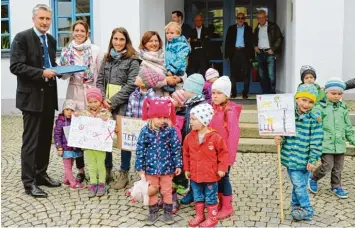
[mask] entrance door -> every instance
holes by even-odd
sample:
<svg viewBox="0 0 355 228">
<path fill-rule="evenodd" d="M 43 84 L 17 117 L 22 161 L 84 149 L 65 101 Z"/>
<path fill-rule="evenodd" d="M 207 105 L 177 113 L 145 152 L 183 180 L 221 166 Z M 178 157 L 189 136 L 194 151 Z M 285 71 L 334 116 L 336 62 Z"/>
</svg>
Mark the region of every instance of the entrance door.
<svg viewBox="0 0 355 228">
<path fill-rule="evenodd" d="M 224 58 L 224 42 L 226 35 L 229 26 L 236 23 L 236 13 L 243 12 L 246 16 L 246 21 L 254 30 L 257 25 L 256 14 L 258 10 L 263 9 L 268 12 L 268 16 L 271 21 L 275 21 L 276 0 L 185 0 L 185 6 L 186 18 L 185 22 L 194 27 L 193 20 L 195 15 L 200 14 L 204 17 L 204 26 L 209 28 L 211 40 L 209 50 L 210 67 L 217 69 L 221 75 L 225 75 L 230 76 L 230 65 L 228 60 Z M 251 79 L 249 93 L 255 93 L 253 94 L 261 93 L 261 88 L 257 71 L 257 63 L 254 63 L 251 72 Z M 244 86 L 242 82 L 237 82 L 237 90 L 239 94 L 242 91 Z"/>
</svg>

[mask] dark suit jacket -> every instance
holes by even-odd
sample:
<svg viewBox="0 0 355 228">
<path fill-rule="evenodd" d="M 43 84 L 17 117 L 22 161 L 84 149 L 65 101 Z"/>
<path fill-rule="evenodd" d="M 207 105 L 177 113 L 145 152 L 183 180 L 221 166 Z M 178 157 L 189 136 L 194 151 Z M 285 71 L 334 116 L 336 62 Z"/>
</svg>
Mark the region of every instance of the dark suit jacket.
<svg viewBox="0 0 355 228">
<path fill-rule="evenodd" d="M 196 40 L 198 41 L 193 41 L 193 40 L 198 38 L 197 30 L 196 28 L 192 29 L 191 38 L 190 36 L 191 40 L 190 42 L 192 51 L 194 51 L 194 48 L 197 47 L 204 47 L 204 49 L 207 53 L 207 51 L 209 40 L 209 33 L 207 28 L 203 26 L 202 27 L 201 32 L 200 39 Z"/>
<path fill-rule="evenodd" d="M 273 51 L 275 55 L 279 55 L 281 51 L 281 48 L 284 38 L 277 24 L 270 21 L 268 21 L 268 26 L 267 30 L 270 47 L 272 51 Z M 259 23 L 258 25 L 254 31 L 254 47 L 258 47 L 258 43 L 259 39 L 258 34 L 259 36 Z"/>
<path fill-rule="evenodd" d="M 229 27 L 227 32 L 225 44 L 225 58 L 231 59 L 233 56 L 237 35 L 237 24 L 234 24 Z M 244 23 L 244 39 L 245 47 L 247 50 L 247 54 L 249 59 L 254 58 L 254 53 L 253 48 L 254 50 L 253 41 L 253 37 L 252 28 L 246 23 Z"/>
<path fill-rule="evenodd" d="M 42 112 L 45 107 L 43 107 L 43 103 L 44 97 L 43 88 L 48 87 L 48 83 L 42 78 L 44 62 L 43 54 L 43 50 L 41 42 L 35 31 L 31 28 L 17 34 L 14 39 L 11 46 L 10 67 L 11 73 L 17 76 L 16 106 L 16 107 L 22 111 L 38 112 Z M 47 33 L 48 50 L 52 67 L 57 65 L 55 61 L 56 57 L 56 41 L 53 36 Z M 55 80 L 51 80 L 52 86 L 50 88 L 55 90 L 55 95 L 52 99 L 58 111 L 57 85 Z"/>
<path fill-rule="evenodd" d="M 182 33 L 180 34 L 184 35 L 187 40 L 190 38 L 192 32 L 192 28 L 190 27 L 191 26 L 185 23 L 183 23 L 181 27 Z"/>
</svg>

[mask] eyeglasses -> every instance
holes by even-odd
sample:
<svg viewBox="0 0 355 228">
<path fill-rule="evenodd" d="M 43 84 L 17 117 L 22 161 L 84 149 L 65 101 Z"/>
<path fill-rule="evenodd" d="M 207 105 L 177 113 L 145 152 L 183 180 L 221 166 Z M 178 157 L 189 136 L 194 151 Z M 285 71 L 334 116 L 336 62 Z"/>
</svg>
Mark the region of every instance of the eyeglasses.
<svg viewBox="0 0 355 228">
<path fill-rule="evenodd" d="M 237 17 L 238 20 L 244 20 L 246 18 L 242 17 Z"/>
</svg>

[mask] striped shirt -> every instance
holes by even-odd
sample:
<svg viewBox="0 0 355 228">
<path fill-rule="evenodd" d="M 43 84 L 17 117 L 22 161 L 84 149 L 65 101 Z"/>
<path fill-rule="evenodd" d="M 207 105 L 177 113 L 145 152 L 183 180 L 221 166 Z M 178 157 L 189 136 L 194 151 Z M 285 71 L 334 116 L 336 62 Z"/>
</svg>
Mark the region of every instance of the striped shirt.
<svg viewBox="0 0 355 228">
<path fill-rule="evenodd" d="M 314 114 L 310 111 L 304 114 L 300 114 L 296 108 L 295 112 L 296 132 L 296 136 L 287 136 L 283 137 L 281 153 L 281 163 L 289 169 L 294 170 L 305 170 L 307 166 L 307 163 L 314 164 L 318 161 L 322 153 L 322 149 L 323 133 L 322 125 L 317 121 L 318 116 Z"/>
</svg>

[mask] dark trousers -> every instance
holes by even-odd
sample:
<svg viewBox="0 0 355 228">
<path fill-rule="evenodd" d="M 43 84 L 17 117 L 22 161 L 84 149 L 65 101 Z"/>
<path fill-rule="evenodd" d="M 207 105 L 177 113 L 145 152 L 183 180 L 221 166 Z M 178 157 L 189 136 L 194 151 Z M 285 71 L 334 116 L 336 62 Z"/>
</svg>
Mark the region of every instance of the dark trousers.
<svg viewBox="0 0 355 228">
<path fill-rule="evenodd" d="M 50 152 L 52 135 L 54 119 L 55 107 L 53 103 L 53 96 L 57 96 L 56 92 L 54 87 L 43 88 L 44 97 L 43 110 L 42 112 L 34 112 L 24 111 L 22 112 L 23 118 L 23 127 L 24 129 L 22 137 L 21 160 L 21 177 L 24 187 L 26 188 L 35 183 L 36 179 L 47 175 L 46 171 L 48 167 Z"/>
<path fill-rule="evenodd" d="M 224 196 L 228 196 L 232 195 L 232 188 L 229 177 L 230 170 L 230 166 L 229 165 L 228 170 L 225 174 L 225 176 L 221 178 L 221 179 L 218 183 L 218 193 L 223 193 Z"/>
<path fill-rule="evenodd" d="M 324 177 L 327 173 L 331 171 L 331 186 L 333 189 L 336 188 L 341 187 L 341 173 L 343 169 L 344 165 L 344 154 L 323 154 L 321 157 L 321 161 L 322 163 L 316 170 L 313 174 L 313 178 L 318 181 L 320 179 Z"/>
<path fill-rule="evenodd" d="M 261 86 L 263 94 L 275 94 L 276 92 L 276 81 L 275 64 L 276 60 L 274 55 L 271 55 L 264 51 L 261 51 L 258 55 L 259 73 Z"/>
<path fill-rule="evenodd" d="M 105 163 L 105 167 L 108 168 L 112 169 L 113 167 L 112 157 L 112 153 L 107 152 L 106 154 Z M 79 170 L 80 169 L 85 167 L 84 160 L 84 156 L 83 156 L 76 158 L 76 166 Z"/>
<path fill-rule="evenodd" d="M 195 73 L 199 73 L 203 75 L 204 76 L 207 70 L 208 66 L 208 60 L 206 54 L 206 52 L 203 47 L 198 49 L 194 49 L 189 57 L 188 73 L 191 74 Z"/>
<path fill-rule="evenodd" d="M 243 95 L 247 95 L 249 92 L 250 74 L 250 70 L 249 72 L 250 65 L 245 47 L 244 49 L 236 50 L 235 49 L 233 56 L 230 60 L 230 67 L 231 77 L 230 77 L 232 85 L 231 96 L 234 97 L 237 95 L 237 91 L 236 86 L 237 81 L 242 81 L 244 82 L 244 86 Z"/>
</svg>

